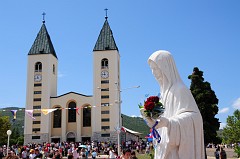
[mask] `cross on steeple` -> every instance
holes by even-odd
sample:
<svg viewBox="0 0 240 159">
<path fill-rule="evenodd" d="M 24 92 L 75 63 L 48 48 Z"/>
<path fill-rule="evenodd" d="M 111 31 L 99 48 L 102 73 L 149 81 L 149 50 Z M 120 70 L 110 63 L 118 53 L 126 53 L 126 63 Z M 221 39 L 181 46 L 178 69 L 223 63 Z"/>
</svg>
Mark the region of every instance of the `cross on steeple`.
<svg viewBox="0 0 240 159">
<path fill-rule="evenodd" d="M 46 13 L 44 12 L 42 13 L 43 19 L 43 21 L 41 22 L 45 23 L 45 17 Z"/>
<path fill-rule="evenodd" d="M 108 18 L 107 13 L 108 9 L 106 9 L 108 8 L 104 9 L 106 13 L 105 18 L 106 20 Z"/>
</svg>

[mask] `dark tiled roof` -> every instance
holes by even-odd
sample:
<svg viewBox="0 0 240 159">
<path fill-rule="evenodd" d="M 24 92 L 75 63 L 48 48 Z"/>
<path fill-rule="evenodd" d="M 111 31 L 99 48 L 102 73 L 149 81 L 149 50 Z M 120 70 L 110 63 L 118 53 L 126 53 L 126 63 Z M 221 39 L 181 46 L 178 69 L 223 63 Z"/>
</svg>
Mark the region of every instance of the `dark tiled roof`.
<svg viewBox="0 0 240 159">
<path fill-rule="evenodd" d="M 91 95 L 86 95 L 74 92 L 69 92 L 55 97 L 49 97 L 52 98 L 59 98 L 65 96 L 69 94 L 75 94 L 80 96 L 89 97 L 94 97 Z"/>
<path fill-rule="evenodd" d="M 93 50 L 94 51 L 113 50 L 118 50 L 118 49 L 115 42 L 112 31 L 107 20 L 108 19 L 106 19 L 104 24 L 101 30 L 100 34 Z"/>
<path fill-rule="evenodd" d="M 51 40 L 51 39 L 47 31 L 45 24 L 43 23 L 39 32 L 28 54 L 28 55 L 41 54 L 51 54 L 55 56 L 57 59 L 57 56 L 52 43 Z"/>
</svg>

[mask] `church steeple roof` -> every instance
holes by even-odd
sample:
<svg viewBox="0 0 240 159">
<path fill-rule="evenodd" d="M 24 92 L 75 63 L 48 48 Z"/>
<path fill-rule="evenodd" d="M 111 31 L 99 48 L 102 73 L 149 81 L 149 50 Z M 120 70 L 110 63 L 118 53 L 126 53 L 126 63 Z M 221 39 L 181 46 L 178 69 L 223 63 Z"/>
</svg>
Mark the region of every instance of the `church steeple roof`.
<svg viewBox="0 0 240 159">
<path fill-rule="evenodd" d="M 112 50 L 118 50 L 117 46 L 114 39 L 113 34 L 108 22 L 107 17 L 106 15 L 105 19 L 106 19 L 100 33 L 98 37 L 98 39 L 93 50 L 93 51 L 97 51 Z"/>
<path fill-rule="evenodd" d="M 52 42 L 45 25 L 45 21 L 43 21 L 43 23 L 39 32 L 37 35 L 37 36 L 28 54 L 28 55 L 43 54 L 51 54 L 57 58 L 57 56 L 53 46 Z"/>
</svg>

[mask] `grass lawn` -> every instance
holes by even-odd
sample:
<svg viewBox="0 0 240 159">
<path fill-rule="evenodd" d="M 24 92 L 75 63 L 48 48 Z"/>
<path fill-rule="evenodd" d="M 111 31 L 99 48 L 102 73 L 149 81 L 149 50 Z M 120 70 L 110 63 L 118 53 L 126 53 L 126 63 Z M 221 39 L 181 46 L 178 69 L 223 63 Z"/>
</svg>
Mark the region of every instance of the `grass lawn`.
<svg viewBox="0 0 240 159">
<path fill-rule="evenodd" d="M 154 159 L 154 150 L 153 150 L 148 154 L 142 153 L 144 154 L 140 153 L 136 153 L 137 158 L 140 159 Z"/>
</svg>

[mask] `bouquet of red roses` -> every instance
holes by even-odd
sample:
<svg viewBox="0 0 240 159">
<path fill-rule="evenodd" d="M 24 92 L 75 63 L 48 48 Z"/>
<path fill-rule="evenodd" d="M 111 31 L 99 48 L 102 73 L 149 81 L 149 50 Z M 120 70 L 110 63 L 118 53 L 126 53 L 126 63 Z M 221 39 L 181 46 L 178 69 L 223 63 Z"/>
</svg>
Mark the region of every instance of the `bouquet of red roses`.
<svg viewBox="0 0 240 159">
<path fill-rule="evenodd" d="M 163 105 L 159 100 L 159 97 L 157 96 L 150 96 L 145 102 L 144 100 L 144 105 L 140 104 L 139 105 L 140 111 L 143 117 L 149 117 L 155 119 L 159 118 L 164 112 L 165 109 Z"/>
</svg>

